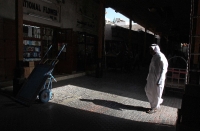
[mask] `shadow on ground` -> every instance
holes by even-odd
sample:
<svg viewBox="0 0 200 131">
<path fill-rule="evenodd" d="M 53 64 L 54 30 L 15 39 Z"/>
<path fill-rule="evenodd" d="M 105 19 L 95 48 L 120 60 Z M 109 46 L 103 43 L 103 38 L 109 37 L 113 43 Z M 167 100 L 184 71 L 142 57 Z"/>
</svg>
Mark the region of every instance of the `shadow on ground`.
<svg viewBox="0 0 200 131">
<path fill-rule="evenodd" d="M 146 112 L 146 111 L 150 109 L 148 108 L 137 106 L 127 105 L 123 104 L 113 101 L 106 100 L 96 99 L 90 100 L 92 99 L 80 99 L 81 101 L 92 102 L 97 105 L 99 105 L 110 108 L 118 110 L 122 110 L 125 109 L 130 110 L 134 110 Z"/>
</svg>

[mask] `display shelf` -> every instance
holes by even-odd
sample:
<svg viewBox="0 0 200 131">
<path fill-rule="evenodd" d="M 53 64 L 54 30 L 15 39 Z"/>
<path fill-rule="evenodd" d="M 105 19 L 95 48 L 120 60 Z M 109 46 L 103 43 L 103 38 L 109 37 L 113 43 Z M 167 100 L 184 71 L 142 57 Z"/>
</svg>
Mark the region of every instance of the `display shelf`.
<svg viewBox="0 0 200 131">
<path fill-rule="evenodd" d="M 41 32 L 40 27 L 26 24 L 23 24 L 23 37 L 32 38 L 36 38 L 40 39 L 41 37 Z"/>
<path fill-rule="evenodd" d="M 24 63 L 26 61 L 40 61 L 41 59 L 41 28 L 39 26 L 35 26 L 27 24 L 23 24 L 23 42 L 24 48 L 23 55 L 23 59 Z"/>
<path fill-rule="evenodd" d="M 23 24 L 23 39 L 24 51 L 23 55 L 24 61 L 40 61 L 42 56 L 46 53 L 49 47 L 52 43 L 53 35 L 54 30 L 51 28 L 43 26 L 45 25 L 40 25 L 32 23 L 27 23 L 29 24 Z M 53 57 L 51 51 L 47 57 Z M 38 26 L 35 26 L 36 25 Z"/>
<path fill-rule="evenodd" d="M 23 40 L 24 47 L 23 58 L 24 58 L 23 61 L 37 61 L 41 60 L 41 41 L 27 40 Z"/>
<path fill-rule="evenodd" d="M 23 55 L 24 61 L 37 61 L 41 60 L 41 46 L 29 45 L 24 45 L 24 51 Z"/>
<path fill-rule="evenodd" d="M 37 41 L 41 41 L 41 38 L 33 38 L 27 37 L 23 37 L 24 40 L 32 40 Z"/>
</svg>

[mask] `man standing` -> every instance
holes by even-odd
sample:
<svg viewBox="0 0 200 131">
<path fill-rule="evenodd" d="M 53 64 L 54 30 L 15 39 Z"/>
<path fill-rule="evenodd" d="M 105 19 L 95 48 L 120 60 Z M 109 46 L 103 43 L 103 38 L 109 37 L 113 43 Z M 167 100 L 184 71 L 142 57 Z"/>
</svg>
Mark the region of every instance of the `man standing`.
<svg viewBox="0 0 200 131">
<path fill-rule="evenodd" d="M 149 72 L 147 78 L 147 83 L 145 87 L 145 91 L 148 99 L 150 103 L 151 109 L 146 112 L 150 114 L 157 112 L 156 111 L 160 108 L 160 104 L 163 102 L 162 95 L 164 87 L 167 70 L 168 66 L 168 62 L 164 54 L 160 52 L 160 49 L 158 45 L 156 44 L 152 44 L 150 47 L 150 52 L 153 56 L 151 60 L 151 62 L 149 68 Z"/>
</svg>

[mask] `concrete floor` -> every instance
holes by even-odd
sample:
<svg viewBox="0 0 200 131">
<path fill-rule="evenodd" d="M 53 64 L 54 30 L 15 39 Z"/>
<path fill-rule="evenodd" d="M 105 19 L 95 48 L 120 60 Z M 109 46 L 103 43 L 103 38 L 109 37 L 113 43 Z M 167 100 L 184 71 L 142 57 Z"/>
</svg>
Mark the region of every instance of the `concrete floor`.
<svg viewBox="0 0 200 131">
<path fill-rule="evenodd" d="M 97 78 L 93 76 L 88 76 L 86 75 L 68 79 L 61 80 L 57 83 L 53 83 L 53 91 L 55 95 L 54 99 L 44 104 L 36 101 L 29 107 L 24 106 L 16 102 L 12 96 L 12 87 L 1 88 L 0 93 L 0 131 L 40 131 L 44 130 L 61 131 L 176 131 L 177 110 L 181 107 L 182 97 L 180 93 L 166 92 L 163 96 L 164 101 L 159 111 L 154 114 L 147 114 L 145 111 L 150 107 L 145 94 L 144 89 L 146 82 L 147 69 L 136 71 L 129 73 L 125 73 L 118 70 L 108 70 L 104 72 L 102 78 Z"/>
</svg>

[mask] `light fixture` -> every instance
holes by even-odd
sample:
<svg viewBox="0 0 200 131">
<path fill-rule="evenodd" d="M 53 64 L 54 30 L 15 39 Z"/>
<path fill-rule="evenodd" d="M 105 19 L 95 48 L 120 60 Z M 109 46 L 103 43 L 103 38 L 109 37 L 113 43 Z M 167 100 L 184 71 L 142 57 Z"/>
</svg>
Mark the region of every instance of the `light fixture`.
<svg viewBox="0 0 200 131">
<path fill-rule="evenodd" d="M 28 15 L 38 18 L 39 18 L 47 20 L 52 21 L 52 19 L 47 17 L 41 16 L 36 14 L 30 13 L 28 13 Z"/>
<path fill-rule="evenodd" d="M 52 4 L 52 1 L 46 0 L 41 0 L 44 2 Z"/>
</svg>

